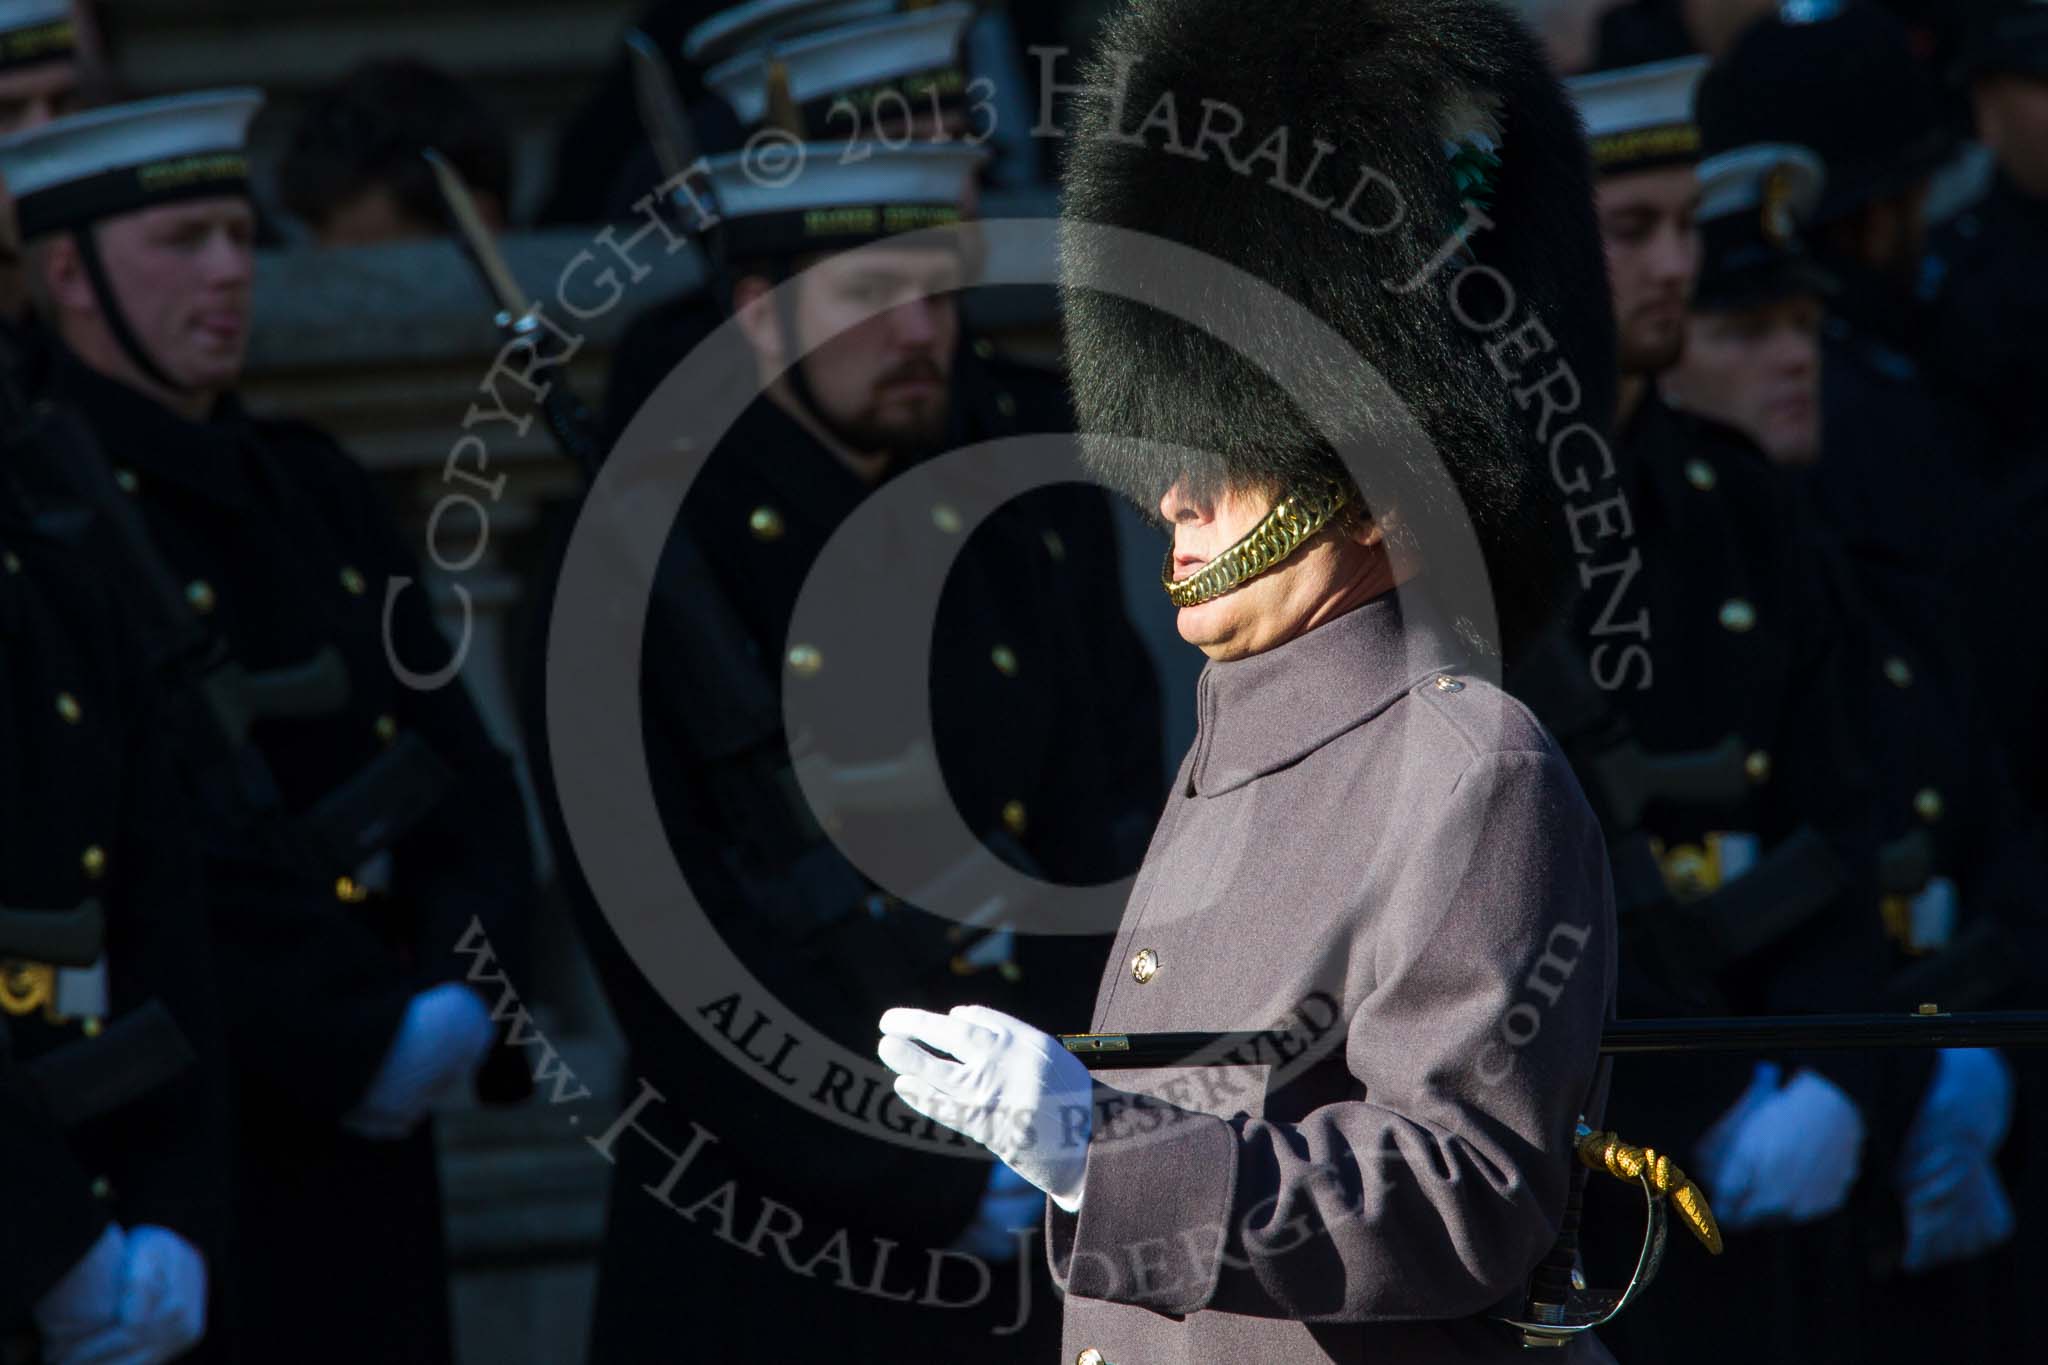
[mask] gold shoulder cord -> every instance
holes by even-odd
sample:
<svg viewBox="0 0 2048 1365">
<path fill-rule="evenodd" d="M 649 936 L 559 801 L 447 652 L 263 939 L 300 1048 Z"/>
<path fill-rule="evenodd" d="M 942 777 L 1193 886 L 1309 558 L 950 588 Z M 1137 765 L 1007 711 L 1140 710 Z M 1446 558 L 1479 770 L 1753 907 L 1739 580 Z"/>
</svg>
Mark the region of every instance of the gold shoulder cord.
<svg viewBox="0 0 2048 1365">
<path fill-rule="evenodd" d="M 1325 526 L 1348 501 L 1348 491 L 1342 484 L 1332 483 L 1311 491 L 1295 491 L 1279 501 L 1257 526 L 1187 579 L 1176 582 L 1173 578 L 1173 555 L 1169 549 L 1162 572 L 1162 585 L 1176 608 L 1194 606 L 1228 593 L 1280 564 Z"/>
</svg>

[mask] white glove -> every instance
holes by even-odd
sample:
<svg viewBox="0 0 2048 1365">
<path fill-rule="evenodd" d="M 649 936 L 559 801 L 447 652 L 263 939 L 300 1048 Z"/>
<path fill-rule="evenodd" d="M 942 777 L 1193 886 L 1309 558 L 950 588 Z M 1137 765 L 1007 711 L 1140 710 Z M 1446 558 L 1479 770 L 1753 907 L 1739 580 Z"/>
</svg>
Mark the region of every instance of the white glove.
<svg viewBox="0 0 2048 1365">
<path fill-rule="evenodd" d="M 42 1339 L 44 1356 L 52 1362 L 68 1360 L 67 1351 L 114 1323 L 119 1311 L 123 1267 L 126 1255 L 126 1234 L 118 1224 L 109 1224 L 86 1255 L 37 1301 L 33 1316 Z"/>
<path fill-rule="evenodd" d="M 955 1241 L 952 1248 L 994 1263 L 1006 1263 L 1015 1259 L 1020 1251 L 1019 1231 L 1037 1226 L 1044 1217 L 1046 1196 L 1003 1162 L 993 1163 L 988 1186 L 977 1208 L 975 1219 Z"/>
<path fill-rule="evenodd" d="M 475 992 L 458 983 L 443 983 L 413 997 L 389 1051 L 356 1109 L 344 1121 L 345 1127 L 372 1139 L 401 1139 L 417 1125 L 437 1098 L 456 1085 L 469 1083 L 487 1053 L 494 1036 L 489 1012 Z"/>
<path fill-rule="evenodd" d="M 161 1227 L 137 1226 L 125 1235 L 115 1311 L 95 1331 L 58 1340 L 44 1327 L 44 1358 L 48 1365 L 158 1365 L 186 1353 L 204 1337 L 206 1323 L 207 1273 L 203 1256 L 179 1235 Z"/>
<path fill-rule="evenodd" d="M 1804 1068 L 1780 1089 L 1770 1083 L 1775 1077 L 1760 1067 L 1758 1081 L 1729 1114 L 1725 1134 L 1712 1130 L 1703 1145 L 1719 1158 L 1705 1169 L 1705 1184 L 1721 1226 L 1736 1230 L 1772 1223 L 1805 1224 L 1831 1214 L 1842 1206 L 1858 1174 L 1865 1127 L 1853 1101 L 1830 1080 Z"/>
<path fill-rule="evenodd" d="M 906 1106 L 976 1141 L 1071 1214 L 1079 1210 L 1091 1124 L 1092 1080 L 1086 1068 L 1056 1039 L 996 1010 L 962 1005 L 943 1016 L 919 1009 L 892 1008 L 881 1017 L 878 1056 L 899 1074 L 893 1089 Z M 959 1059 L 949 1062 L 922 1049 L 920 1043 Z"/>
<path fill-rule="evenodd" d="M 1904 1140 L 1897 1175 L 1902 1192 L 1907 1234 L 1902 1265 L 1911 1274 L 1975 1258 L 2009 1239 L 2015 1230 L 2014 1210 L 1992 1163 L 2009 1130 L 2015 1091 L 2009 1067 L 1995 1049 L 1946 1049 L 1939 1054 L 1932 1080 Z"/>
<path fill-rule="evenodd" d="M 2015 1213 L 1998 1174 L 1989 1157 L 1956 1154 L 1951 1160 L 1927 1172 L 1908 1189 L 1903 1200 L 1907 1235 L 1902 1257 L 1903 1269 L 1914 1274 L 1980 1257 L 2009 1239 L 2016 1229 Z"/>
</svg>

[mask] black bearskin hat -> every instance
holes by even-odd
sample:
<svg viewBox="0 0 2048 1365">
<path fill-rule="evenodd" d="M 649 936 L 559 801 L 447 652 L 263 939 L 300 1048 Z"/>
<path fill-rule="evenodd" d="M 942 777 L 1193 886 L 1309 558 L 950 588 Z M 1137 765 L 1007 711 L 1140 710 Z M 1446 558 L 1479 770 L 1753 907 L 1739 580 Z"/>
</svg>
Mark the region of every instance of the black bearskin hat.
<svg viewBox="0 0 2048 1365">
<path fill-rule="evenodd" d="M 1615 375 L 1612 323 L 1587 150 L 1577 115 L 1526 27 L 1495 0 L 1131 0 L 1108 21 L 1083 77 L 1066 146 L 1064 210 L 1070 263 L 1087 223 L 1128 230 L 1188 247 L 1271 284 L 1331 328 L 1398 394 L 1434 448 L 1476 533 L 1509 647 L 1557 608 L 1569 560 L 1561 551 L 1562 496 L 1549 470 L 1550 446 L 1568 426 L 1600 443 L 1611 420 Z M 1399 438 L 1380 391 L 1354 365 L 1317 367 L 1288 386 L 1293 399 L 1231 345 L 1149 306 L 1075 284 L 1070 267 L 1065 302 L 1069 365 L 1093 469 L 1149 511 L 1174 480 L 1274 493 L 1345 475 L 1327 429 L 1363 464 L 1368 511 L 1441 478 L 1408 479 L 1421 455 Z M 1115 264 L 1121 277 L 1171 269 L 1134 250 Z M 1564 364 L 1551 411 L 1531 387 Z M 1235 140 L 1200 142 L 1204 121 L 1221 138 L 1241 118 Z M 1462 250 L 1450 251 L 1458 228 L 1477 220 Z M 1401 536 L 1398 505 L 1388 533 Z"/>
</svg>

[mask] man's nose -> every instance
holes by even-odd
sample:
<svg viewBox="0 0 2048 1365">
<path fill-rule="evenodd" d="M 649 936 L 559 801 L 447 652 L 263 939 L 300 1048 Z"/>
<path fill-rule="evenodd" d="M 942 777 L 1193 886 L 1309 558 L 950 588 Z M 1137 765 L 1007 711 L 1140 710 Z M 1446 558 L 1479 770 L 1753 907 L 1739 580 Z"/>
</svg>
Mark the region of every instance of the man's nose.
<svg viewBox="0 0 2048 1365">
<path fill-rule="evenodd" d="M 1198 525 L 1212 520 L 1214 516 L 1213 500 L 1196 497 L 1185 480 L 1175 482 L 1161 498 L 1159 509 L 1162 520 L 1169 525 L 1191 524 Z"/>
<path fill-rule="evenodd" d="M 900 304 L 891 314 L 892 327 L 898 343 L 905 346 L 929 346 L 937 340 L 938 330 L 935 303 L 929 299 L 917 299 Z"/>
</svg>

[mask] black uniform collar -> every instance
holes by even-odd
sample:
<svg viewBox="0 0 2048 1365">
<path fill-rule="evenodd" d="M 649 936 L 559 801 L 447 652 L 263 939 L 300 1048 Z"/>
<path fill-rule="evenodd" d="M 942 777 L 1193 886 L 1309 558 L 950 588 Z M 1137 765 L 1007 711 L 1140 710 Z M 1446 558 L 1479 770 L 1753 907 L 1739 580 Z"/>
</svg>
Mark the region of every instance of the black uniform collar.
<svg viewBox="0 0 2048 1365">
<path fill-rule="evenodd" d="M 744 471 L 767 482 L 783 505 L 805 521 L 827 530 L 838 526 L 872 492 L 913 462 L 893 460 L 876 484 L 866 483 L 806 428 L 766 395 L 756 400 L 720 444 L 703 476 L 710 480 L 734 476 Z"/>
<path fill-rule="evenodd" d="M 1417 582 L 1396 593 L 1389 592 L 1324 625 L 1271 650 L 1239 660 L 1206 664 L 1198 683 L 1197 710 L 1198 728 L 1189 780 L 1195 794 L 1213 797 L 1297 762 L 1338 736 L 1375 717 L 1415 686 L 1435 676 L 1455 671 L 1470 653 L 1428 601 Z"/>
<path fill-rule="evenodd" d="M 49 387 L 51 398 L 72 408 L 92 427 L 111 466 L 134 471 L 146 484 L 173 484 L 208 500 L 240 509 L 250 506 L 254 498 L 253 431 L 237 397 L 223 394 L 210 418 L 195 422 L 182 417 L 140 391 L 91 369 L 60 343 L 55 345 Z"/>
</svg>

